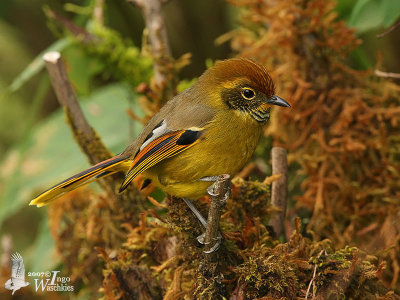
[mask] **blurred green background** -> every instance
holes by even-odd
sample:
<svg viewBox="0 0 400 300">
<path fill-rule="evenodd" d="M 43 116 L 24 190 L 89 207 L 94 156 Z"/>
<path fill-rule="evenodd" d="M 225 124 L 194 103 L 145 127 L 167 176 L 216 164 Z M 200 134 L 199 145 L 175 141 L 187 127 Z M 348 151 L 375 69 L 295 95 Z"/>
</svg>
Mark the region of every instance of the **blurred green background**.
<svg viewBox="0 0 400 300">
<path fill-rule="evenodd" d="M 59 262 L 49 259 L 53 251 L 52 241 L 47 227 L 46 210 L 28 206 L 29 201 L 37 192 L 70 174 L 89 166 L 74 141 L 53 93 L 48 76 L 41 61 L 41 53 L 47 49 L 59 49 L 65 59 L 70 79 L 91 123 L 112 151 L 119 152 L 139 133 L 140 126 L 127 117 L 125 110 L 129 108 L 140 115 L 142 110 L 135 101 L 137 94 L 130 78 L 126 78 L 122 70 L 108 70 L 107 63 L 91 55 L 58 24 L 45 15 L 50 8 L 90 32 L 93 20 L 91 13 L 95 1 L 24 0 L 0 0 L 0 227 L 0 240 L 9 235 L 12 239 L 13 248 L 21 253 L 28 268 L 39 271 L 53 268 Z M 188 52 L 192 54 L 192 63 L 181 71 L 180 78 L 189 80 L 198 76 L 204 71 L 207 59 L 221 59 L 234 56 L 227 42 L 217 46 L 215 39 L 235 28 L 237 12 L 236 8 L 221 0 L 170 0 L 164 9 L 173 57 L 177 58 Z M 348 63 L 358 69 L 376 69 L 400 73 L 400 59 L 398 49 L 400 37 L 400 28 L 381 38 L 376 37 L 395 23 L 400 13 L 400 0 L 339 0 L 337 8 L 338 17 L 355 29 L 362 43 L 352 54 Z M 123 0 L 105 1 L 105 26 L 119 33 L 119 37 L 126 47 L 141 47 L 144 24 L 140 10 Z"/>
</svg>

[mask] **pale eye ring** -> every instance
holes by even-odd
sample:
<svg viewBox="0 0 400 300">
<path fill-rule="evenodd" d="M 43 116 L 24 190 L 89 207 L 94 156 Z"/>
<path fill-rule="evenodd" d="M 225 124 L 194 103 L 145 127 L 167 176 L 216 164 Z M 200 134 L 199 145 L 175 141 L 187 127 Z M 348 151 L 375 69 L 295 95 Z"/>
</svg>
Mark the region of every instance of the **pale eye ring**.
<svg viewBox="0 0 400 300">
<path fill-rule="evenodd" d="M 243 88 L 241 92 L 242 96 L 247 100 L 251 100 L 255 98 L 256 94 L 254 90 L 252 88 L 246 87 L 247 88 Z"/>
</svg>

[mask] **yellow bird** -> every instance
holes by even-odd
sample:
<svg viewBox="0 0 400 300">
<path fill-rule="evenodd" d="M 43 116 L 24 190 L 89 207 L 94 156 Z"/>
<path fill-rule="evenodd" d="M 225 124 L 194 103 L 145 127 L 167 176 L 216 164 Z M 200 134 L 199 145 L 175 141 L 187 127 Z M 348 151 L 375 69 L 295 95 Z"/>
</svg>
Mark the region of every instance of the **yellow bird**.
<svg viewBox="0 0 400 300">
<path fill-rule="evenodd" d="M 138 138 L 121 153 L 57 184 L 44 192 L 31 201 L 30 205 L 44 206 L 59 196 L 80 186 L 120 171 L 126 172 L 126 176 L 120 188 L 121 193 L 137 175 L 142 174 L 146 178 L 145 184 L 152 182 L 171 195 L 184 198 L 197 198 L 205 194 L 212 178 L 218 175 L 227 174 L 232 176 L 240 170 L 252 155 L 262 135 L 262 129 L 269 119 L 271 105 L 291 107 L 286 101 L 275 95 L 275 88 L 272 80 L 265 68 L 252 60 L 244 59 L 229 59 L 217 63 L 203 74 L 194 85 L 171 99 L 147 124 Z"/>
</svg>

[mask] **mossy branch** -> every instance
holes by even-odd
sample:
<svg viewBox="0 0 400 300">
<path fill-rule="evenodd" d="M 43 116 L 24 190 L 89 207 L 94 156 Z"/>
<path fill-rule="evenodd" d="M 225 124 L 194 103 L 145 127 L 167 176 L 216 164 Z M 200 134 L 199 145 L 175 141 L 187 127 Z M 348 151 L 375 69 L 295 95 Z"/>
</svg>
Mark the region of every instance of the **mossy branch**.
<svg viewBox="0 0 400 300">
<path fill-rule="evenodd" d="M 195 295 L 195 299 L 220 299 L 226 292 L 222 281 L 224 277 L 220 271 L 220 268 L 218 260 L 218 248 L 221 238 L 219 230 L 219 223 L 222 211 L 225 204 L 226 198 L 230 183 L 230 177 L 227 173 L 219 176 L 213 185 L 210 195 L 210 207 L 207 220 L 207 225 L 204 239 L 205 249 L 203 253 L 199 267 Z"/>
</svg>

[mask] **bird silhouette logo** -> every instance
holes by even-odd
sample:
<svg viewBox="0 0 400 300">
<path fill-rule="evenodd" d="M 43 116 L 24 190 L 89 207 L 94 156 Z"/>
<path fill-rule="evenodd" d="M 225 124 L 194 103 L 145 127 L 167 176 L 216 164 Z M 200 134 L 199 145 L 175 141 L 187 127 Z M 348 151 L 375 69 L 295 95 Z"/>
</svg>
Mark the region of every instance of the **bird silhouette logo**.
<svg viewBox="0 0 400 300">
<path fill-rule="evenodd" d="M 23 257 L 22 259 L 21 255 L 17 252 L 11 255 L 11 257 L 12 266 L 11 267 L 11 278 L 7 280 L 5 284 L 5 288 L 9 290 L 12 290 L 12 295 L 14 294 L 16 290 L 18 290 L 23 287 L 27 286 L 31 283 L 25 281 L 25 267 L 23 261 Z"/>
</svg>

